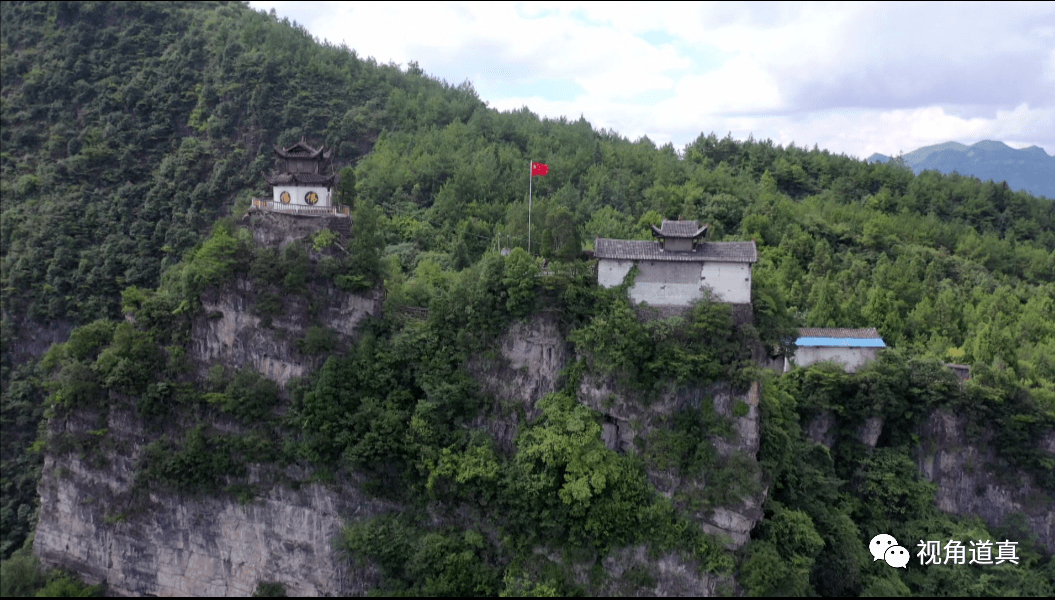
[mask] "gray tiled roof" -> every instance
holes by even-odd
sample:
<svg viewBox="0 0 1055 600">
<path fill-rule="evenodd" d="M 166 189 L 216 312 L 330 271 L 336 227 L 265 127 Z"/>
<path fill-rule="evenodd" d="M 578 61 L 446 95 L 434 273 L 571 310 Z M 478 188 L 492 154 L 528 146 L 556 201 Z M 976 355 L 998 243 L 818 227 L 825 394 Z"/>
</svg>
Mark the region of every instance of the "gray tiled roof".
<svg viewBox="0 0 1055 600">
<path fill-rule="evenodd" d="M 847 328 L 800 328 L 799 333 L 800 337 L 827 338 L 868 339 L 882 339 L 876 328 L 851 329 Z"/>
<path fill-rule="evenodd" d="M 277 155 L 282 158 L 316 158 L 326 150 L 324 146 L 316 149 L 308 145 L 303 139 L 288 148 L 281 149 L 276 146 L 274 148 Z"/>
<path fill-rule="evenodd" d="M 663 220 L 660 228 L 652 227 L 656 234 L 664 237 L 681 238 L 693 238 L 702 235 L 706 230 L 707 226 L 700 227 L 697 221 L 677 221 Z"/>
<path fill-rule="evenodd" d="M 270 175 L 265 174 L 265 180 L 271 185 L 290 184 L 325 185 L 332 186 L 335 176 L 310 173 L 282 173 L 278 174 Z"/>
<path fill-rule="evenodd" d="M 709 242 L 696 244 L 695 250 L 690 252 L 667 252 L 662 250 L 659 241 L 617 240 L 597 238 L 594 257 L 601 259 L 670 261 L 675 262 L 702 262 L 706 261 L 750 263 L 757 262 L 757 251 L 755 242 Z"/>
</svg>

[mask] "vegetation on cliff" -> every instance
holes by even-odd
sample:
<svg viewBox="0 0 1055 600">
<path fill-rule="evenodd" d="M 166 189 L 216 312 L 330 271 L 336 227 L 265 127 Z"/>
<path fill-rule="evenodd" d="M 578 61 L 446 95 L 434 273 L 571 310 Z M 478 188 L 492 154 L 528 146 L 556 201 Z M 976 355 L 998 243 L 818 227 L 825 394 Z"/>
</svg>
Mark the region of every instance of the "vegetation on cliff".
<svg viewBox="0 0 1055 600">
<path fill-rule="evenodd" d="M 921 422 L 937 407 L 965 414 L 992 433 L 1001 472 L 1031 478 L 1051 503 L 1055 462 L 1041 441 L 1055 429 L 1055 212 L 1052 202 L 968 177 L 913 172 L 896 164 L 869 164 L 823 151 L 703 135 L 684 149 L 625 139 L 580 121 L 542 120 L 525 109 L 503 114 L 486 107 L 468 84 L 454 86 L 429 78 L 415 66 L 378 65 L 347 50 L 318 44 L 301 28 L 236 3 L 6 3 L 0 4 L 3 88 L 0 109 L 3 295 L 1 552 L 7 558 L 32 532 L 42 452 L 76 452 L 106 467 L 106 425 L 80 436 L 47 436 L 40 419 L 81 410 L 130 410 L 158 435 L 138 465 L 137 489 L 235 495 L 249 502 L 256 491 L 243 478 L 249 463 L 310 465 L 319 478 L 359 472 L 373 491 L 406 505 L 405 514 L 352 524 L 341 545 L 353 561 L 371 561 L 382 569 L 381 591 L 418 594 L 571 593 L 583 590 L 568 565 L 596 563 L 615 547 L 636 544 L 689 557 L 707 572 L 732 573 L 749 594 L 1053 594 L 1053 561 L 1014 520 L 993 526 L 940 513 L 916 466 Z M 657 494 L 646 474 L 656 463 L 705 473 L 733 496 L 752 488 L 740 466 L 717 459 L 708 440 L 728 426 L 714 414 L 682 414 L 637 453 L 613 453 L 600 441 L 600 415 L 576 402 L 577 379 L 586 373 L 609 376 L 645 396 L 669 384 L 744 383 L 763 377 L 749 364 L 752 345 L 776 352 L 794 326 L 877 327 L 893 351 L 854 377 L 818 367 L 763 381 L 761 480 L 769 489 L 765 516 L 742 551 L 728 554 L 687 515 L 736 500 L 721 494 L 669 499 Z M 314 284 L 354 291 L 385 286 L 386 310 L 346 352 L 319 326 L 297 346 L 326 364 L 284 393 L 257 373 L 216 370 L 198 382 L 186 357 L 192 317 L 201 316 L 200 293 L 237 278 L 253 280 L 262 291 L 253 309 L 268 322 L 288 294 L 310 301 Z M 596 236 L 635 238 L 664 217 L 709 221 L 713 240 L 755 239 L 754 325 L 734 326 L 727 308 L 704 302 L 684 319 L 641 324 L 620 290 L 599 290 L 580 249 Z M 249 232 L 221 215 L 240 217 L 249 196 L 262 194 L 272 144 L 284 145 L 304 135 L 334 147 L 338 166 L 350 165 L 339 194 L 355 208 L 353 236 L 338 249 L 331 231 L 277 250 L 257 248 Z M 492 406 L 464 368 L 471 356 L 488 353 L 512 320 L 554 310 L 580 357 L 508 454 L 471 424 Z M 913 541 L 924 537 L 1019 540 L 1020 565 L 891 569 L 867 556 L 867 540 L 880 531 Z M 34 326 L 57 321 L 81 325 L 40 360 L 15 365 L 15 349 Z M 537 180 L 530 254 L 522 175 L 529 160 L 547 162 L 551 174 Z M 802 429 L 824 411 L 836 415 L 831 447 L 815 444 Z M 885 419 L 875 449 L 861 443 L 856 431 L 869 416 Z M 974 378 L 961 389 L 940 362 L 972 364 Z M 532 551 L 541 545 L 564 554 L 558 561 Z M 533 254 L 548 258 L 545 277 Z"/>
</svg>

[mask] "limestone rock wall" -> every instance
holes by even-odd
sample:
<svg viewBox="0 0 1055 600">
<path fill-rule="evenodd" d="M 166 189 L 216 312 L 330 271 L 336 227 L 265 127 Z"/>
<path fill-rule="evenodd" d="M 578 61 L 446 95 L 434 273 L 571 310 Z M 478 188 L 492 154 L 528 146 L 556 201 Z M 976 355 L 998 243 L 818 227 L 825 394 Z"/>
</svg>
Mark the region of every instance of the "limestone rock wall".
<svg viewBox="0 0 1055 600">
<path fill-rule="evenodd" d="M 108 455 L 106 467 L 91 466 L 73 454 L 47 456 L 39 489 L 41 504 L 34 551 L 46 565 L 72 569 L 90 583 L 106 581 L 112 594 L 135 596 L 250 596 L 260 582 L 282 582 L 290 595 L 301 596 L 363 594 L 377 583 L 377 574 L 367 570 L 352 570 L 332 546 L 348 517 L 366 518 L 387 508 L 362 494 L 352 482 L 330 487 L 310 483 L 295 490 L 279 485 L 271 486 L 263 496 L 243 504 L 229 497 L 198 498 L 165 494 L 134 494 L 133 469 L 147 440 L 128 414 L 113 409 L 109 418 L 110 430 L 120 432 L 114 446 L 125 450 Z M 94 415 L 77 415 L 61 423 L 51 423 L 56 432 L 84 429 L 97 422 Z M 250 475 L 251 484 L 270 480 L 274 474 L 258 470 Z"/>
<path fill-rule="evenodd" d="M 637 446 L 635 439 L 640 436 L 646 437 L 657 428 L 665 427 L 668 416 L 686 408 L 700 407 L 703 402 L 711 402 L 716 412 L 730 421 L 734 434 L 728 439 L 717 437 L 710 440 L 720 457 L 726 458 L 736 453 L 741 454 L 756 471 L 751 475 L 759 482 L 761 473 L 756 464 L 760 441 L 760 386 L 756 381 L 746 393 L 738 393 L 725 384 L 717 384 L 704 387 L 672 387 L 648 401 L 617 386 L 608 380 L 584 377 L 579 390 L 580 401 L 605 414 L 604 435 L 608 448 L 621 452 L 634 452 Z M 716 508 L 694 515 L 707 532 L 727 536 L 729 549 L 737 549 L 749 542 L 751 529 L 763 518 L 762 506 L 767 492 L 763 489 L 758 495 L 742 498 L 736 505 Z M 708 486 L 706 473 L 684 477 L 675 469 L 661 471 L 650 470 L 649 477 L 659 492 L 671 497 L 681 491 Z M 746 411 L 737 416 L 736 406 L 740 403 L 746 404 Z"/>
<path fill-rule="evenodd" d="M 11 314 L 6 310 L 0 309 L 0 318 L 13 334 L 3 350 L 7 354 L 5 358 L 13 367 L 39 357 L 53 344 L 66 342 L 74 327 L 74 323 L 65 321 L 58 321 L 44 324 L 18 318 Z"/>
<path fill-rule="evenodd" d="M 921 446 L 918 461 L 921 474 L 938 486 L 936 499 L 939 508 L 948 513 L 980 515 L 989 525 L 1000 525 L 1011 514 L 1020 513 L 1026 517 L 1030 528 L 1049 551 L 1055 552 L 1055 499 L 1039 488 L 1024 474 L 993 471 L 992 466 L 1000 464 L 987 432 L 978 437 L 969 437 L 967 419 L 944 410 L 938 410 L 931 414 L 921 430 Z M 1055 433 L 1051 433 L 1044 442 L 1044 449 L 1055 458 Z"/>
<path fill-rule="evenodd" d="M 330 286 L 309 286 L 308 299 L 304 295 L 283 296 L 281 308 L 266 326 L 255 308 L 260 292 L 251 280 L 240 276 L 232 283 L 205 291 L 201 297 L 204 313 L 195 319 L 192 328 L 190 355 L 199 366 L 199 377 L 204 377 L 212 366 L 221 365 L 230 370 L 251 367 L 284 387 L 291 379 L 304 375 L 316 366 L 316 360 L 299 352 L 295 344 L 313 324 L 323 326 L 335 331 L 342 342 L 355 338 L 355 329 L 364 319 L 379 315 L 383 299 L 380 289 L 361 294 L 348 293 Z M 254 241 L 258 246 L 280 249 L 289 244 L 309 238 L 323 228 L 331 229 L 342 241 L 351 231 L 351 220 L 346 217 L 306 217 L 253 210 L 242 220 L 252 232 Z M 315 252 L 314 260 L 321 257 Z"/>
<path fill-rule="evenodd" d="M 257 469 L 250 472 L 248 483 L 266 492 L 245 504 L 229 496 L 201 498 L 167 493 L 150 493 L 134 487 L 134 468 L 151 437 L 129 409 L 116 400 L 103 414 L 77 413 L 48 423 L 52 434 L 87 435 L 104 427 L 108 449 L 87 462 L 71 452 L 48 455 L 39 487 L 41 505 L 34 550 L 46 565 L 68 567 L 92 583 L 106 581 L 112 594 L 123 595 L 203 596 L 251 595 L 260 582 L 282 582 L 290 595 L 362 595 L 379 581 L 370 569 L 355 571 L 334 549 L 333 542 L 348 518 L 366 518 L 388 508 L 360 493 L 354 482 L 324 486 L 312 483 L 295 489 L 271 482 L 308 480 L 307 473 L 296 476 Z M 381 292 L 358 295 L 327 287 L 311 286 L 312 309 L 301 295 L 283 298 L 281 310 L 266 327 L 254 310 L 260 292 L 249 279 L 240 278 L 222 287 L 209 289 L 200 297 L 204 310 L 193 322 L 189 352 L 202 378 L 216 364 L 232 370 L 251 367 L 282 385 L 313 368 L 318 359 L 302 355 L 295 345 L 314 324 L 334 330 L 341 344 L 351 342 L 361 321 L 380 313 Z M 315 219 L 260 213 L 250 225 L 257 245 L 279 247 L 303 238 L 327 226 L 346 235 L 349 220 Z"/>
<path fill-rule="evenodd" d="M 239 277 L 235 282 L 218 289 L 206 290 L 201 299 L 205 313 L 195 319 L 192 328 L 190 355 L 199 365 L 199 375 L 203 377 L 211 366 L 219 364 L 230 370 L 237 370 L 248 366 L 284 386 L 290 379 L 301 376 L 315 366 L 315 360 L 298 352 L 295 342 L 303 337 L 314 321 L 338 333 L 340 339 L 349 340 L 354 337 L 356 327 L 365 319 L 379 314 L 382 301 L 378 291 L 362 295 L 348 293 L 332 288 L 320 288 L 311 290 L 323 307 L 314 320 L 302 296 L 284 297 L 280 316 L 273 317 L 271 327 L 263 327 L 261 318 L 253 312 L 257 294 L 253 281 Z"/>
<path fill-rule="evenodd" d="M 596 592 L 600 595 L 612 596 L 647 595 L 662 597 L 708 597 L 724 595 L 719 587 L 724 586 L 731 589 L 733 585 L 731 578 L 702 574 L 694 563 L 677 554 L 668 554 L 655 558 L 650 557 L 647 546 L 640 545 L 614 550 L 601 563 L 609 577 L 605 586 Z"/>
<path fill-rule="evenodd" d="M 712 439 L 719 456 L 726 457 L 740 452 L 755 466 L 759 443 L 759 386 L 755 383 L 747 393 L 736 393 L 726 385 L 672 388 L 655 398 L 645 399 L 622 388 L 609 379 L 586 376 L 577 391 L 580 401 L 605 415 L 602 436 L 608 448 L 620 452 L 636 452 L 635 437 L 646 436 L 658 427 L 666 427 L 667 416 L 688 406 L 699 406 L 701 402 L 712 402 L 717 413 L 729 419 L 734 431 L 732 439 Z M 545 395 L 558 389 L 560 371 L 574 358 L 572 349 L 560 333 L 555 316 L 543 314 L 513 325 L 500 340 L 500 355 L 491 359 L 479 358 L 470 364 L 470 370 L 485 391 L 499 399 L 491 414 L 476 424 L 488 428 L 502 447 L 512 450 L 519 428 L 518 411 L 529 423 L 540 415 L 535 403 Z M 763 517 L 761 506 L 765 496 L 764 492 L 755 497 L 743 499 L 739 505 L 719 509 L 698 515 L 699 522 L 707 531 L 728 536 L 730 548 L 739 548 L 748 542 L 751 528 Z M 650 478 L 660 492 L 670 496 L 687 486 L 707 485 L 702 477 L 684 480 L 676 473 L 650 473 Z M 738 417 L 735 408 L 740 401 L 746 404 L 746 412 Z"/>
<path fill-rule="evenodd" d="M 323 228 L 336 232 L 348 234 L 351 230 L 351 219 L 347 217 L 313 217 L 284 214 L 252 208 L 243 220 L 248 223 L 253 232 L 254 240 L 259 246 L 281 248 L 288 244 L 313 234 Z"/>
<path fill-rule="evenodd" d="M 1050 494 L 1038 488 L 1029 476 L 1016 470 L 998 467 L 1002 464 L 991 442 L 992 434 L 983 427 L 978 435 L 969 434 L 969 424 L 966 417 L 956 415 L 946 410 L 935 410 L 928 417 L 919 430 L 920 444 L 916 458 L 921 476 L 937 485 L 936 500 L 938 508 L 945 512 L 960 515 L 978 515 L 991 526 L 1001 526 L 1009 516 L 1022 514 L 1042 545 L 1055 553 L 1055 501 Z M 806 425 L 805 432 L 811 440 L 830 449 L 837 437 L 837 420 L 831 411 L 821 411 Z M 882 417 L 872 416 L 856 429 L 856 439 L 873 449 L 882 433 L 884 422 Z M 1055 458 L 1055 431 L 1043 441 L 1043 448 Z"/>
<path fill-rule="evenodd" d="M 560 333 L 557 318 L 552 314 L 543 313 L 527 320 L 514 323 L 499 341 L 500 353 L 496 358 L 478 357 L 470 361 L 469 370 L 485 392 L 495 397 L 497 401 L 490 414 L 480 420 L 476 426 L 487 427 L 501 447 L 512 451 L 519 429 L 519 420 L 515 411 L 520 410 L 528 423 L 538 417 L 540 412 L 535 406 L 538 400 L 558 389 L 559 373 L 573 357 L 571 347 Z"/>
</svg>

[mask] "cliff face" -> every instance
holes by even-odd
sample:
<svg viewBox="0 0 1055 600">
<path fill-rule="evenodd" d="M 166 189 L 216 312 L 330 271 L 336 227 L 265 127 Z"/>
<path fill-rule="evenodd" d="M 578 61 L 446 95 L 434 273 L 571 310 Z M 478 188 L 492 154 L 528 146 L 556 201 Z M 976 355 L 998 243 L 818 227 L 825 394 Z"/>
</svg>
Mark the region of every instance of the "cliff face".
<svg viewBox="0 0 1055 600">
<path fill-rule="evenodd" d="M 126 595 L 248 595 L 262 582 L 282 582 L 290 595 L 344 595 L 365 593 L 378 583 L 377 571 L 353 568 L 332 547 L 347 519 L 360 520 L 395 508 L 362 494 L 353 481 L 329 487 L 310 483 L 295 489 L 282 485 L 267 485 L 283 474 L 252 468 L 247 482 L 267 491 L 245 504 L 229 497 L 196 497 L 136 491 L 133 470 L 151 439 L 131 408 L 115 402 L 104 416 L 87 410 L 50 422 L 52 434 L 90 435 L 106 423 L 109 450 L 89 460 L 72 453 L 48 455 L 40 487 L 41 507 L 35 551 L 47 565 L 67 567 L 91 582 L 107 581 L 112 594 Z M 573 357 L 553 315 L 542 315 L 512 326 L 502 339 L 500 355 L 492 360 L 481 359 L 470 365 L 484 388 L 497 397 L 496 412 L 480 422 L 503 444 L 512 447 L 523 419 L 537 418 L 536 401 L 558 388 L 560 371 Z M 212 291 L 202 300 L 212 317 L 202 316 L 194 326 L 194 354 L 204 367 L 213 361 L 232 366 L 252 364 L 278 381 L 289 380 L 297 371 L 259 366 L 290 364 L 290 339 L 278 339 L 252 315 L 253 288 L 249 282 L 240 281 L 228 288 Z M 597 593 L 622 594 L 642 587 L 660 595 L 714 595 L 718 587 L 733 585 L 729 579 L 700 574 L 692 561 L 675 554 L 651 558 L 646 547 L 617 548 L 602 564 L 607 576 Z M 696 402 L 713 401 L 722 414 L 731 414 L 734 395 L 725 390 L 675 390 L 640 411 L 629 397 L 612 404 L 610 396 L 623 393 L 603 382 L 585 383 L 580 393 L 586 403 L 604 410 L 615 429 L 606 426 L 606 440 L 613 450 L 630 451 L 634 435 L 645 435 L 660 422 L 664 412 Z M 760 496 L 741 505 L 700 516 L 701 522 L 710 531 L 729 533 L 735 547 L 743 543 L 751 526 L 759 517 Z M 738 438 L 724 443 L 721 453 L 758 451 L 757 404 L 754 400 L 747 415 L 734 418 Z M 332 314 L 369 314 L 358 300 L 331 304 Z M 662 474 L 652 474 L 664 493 L 671 494 L 681 486 L 701 483 L 676 481 Z M 295 331 L 303 327 L 304 317 L 295 315 L 274 321 L 275 330 Z M 589 585 L 591 566 L 582 566 L 582 585 Z M 306 480 L 304 473 L 285 475 L 292 480 Z"/>
<path fill-rule="evenodd" d="M 982 428 L 980 434 L 972 436 L 967 418 L 944 410 L 936 410 L 930 414 L 919 430 L 920 446 L 916 457 L 920 475 L 937 486 L 936 501 L 939 510 L 958 515 L 978 515 L 992 527 L 1002 526 L 1009 517 L 1020 515 L 1025 518 L 1028 528 L 1049 551 L 1055 552 L 1055 499 L 1036 485 L 1029 476 L 1014 470 L 1003 468 L 991 440 L 991 432 Z M 812 441 L 830 447 L 834 443 L 837 421 L 831 411 L 823 411 L 808 423 L 805 430 Z M 882 432 L 883 418 L 871 416 L 856 432 L 857 438 L 865 445 L 874 447 Z M 1055 458 L 1055 431 L 1043 441 L 1044 449 Z"/>
<path fill-rule="evenodd" d="M 700 574 L 697 564 L 676 554 L 668 554 L 653 558 L 646 546 L 638 545 L 613 550 L 601 563 L 606 578 L 600 586 L 590 583 L 593 564 L 573 565 L 578 584 L 595 596 L 632 596 L 683 597 L 707 597 L 727 595 L 736 588 L 730 578 Z M 548 556 L 553 562 L 562 563 L 565 557 L 555 553 Z"/>
<path fill-rule="evenodd" d="M 296 341 L 304 337 L 313 321 L 310 307 L 299 297 L 283 297 L 280 315 L 273 318 L 270 327 L 262 326 L 260 317 L 252 313 L 257 293 L 252 281 L 241 278 L 220 289 L 209 289 L 201 298 L 205 314 L 195 319 L 192 328 L 191 356 L 199 366 L 199 374 L 203 377 L 211 366 L 219 364 L 230 370 L 237 370 L 248 366 L 283 386 L 291 379 L 305 374 L 316 365 L 314 359 L 301 353 L 296 346 Z M 315 321 L 335 332 L 340 340 L 353 339 L 356 327 L 364 319 L 379 314 L 381 301 L 380 294 L 357 295 L 330 288 L 319 288 L 311 290 L 321 308 Z"/>
<path fill-rule="evenodd" d="M 586 377 L 580 385 L 580 398 L 588 405 L 605 414 L 604 435 L 608 448 L 622 452 L 632 451 L 639 443 L 638 438 L 646 438 L 658 429 L 666 427 L 668 417 L 685 408 L 701 410 L 701 403 L 710 402 L 719 416 L 730 421 L 733 433 L 728 437 L 710 436 L 708 440 L 722 459 L 740 456 L 747 477 L 760 484 L 761 474 L 756 459 L 759 447 L 759 384 L 753 384 L 746 394 L 738 393 L 725 384 L 717 384 L 704 387 L 680 387 L 667 389 L 647 403 L 635 394 L 630 394 L 608 381 Z M 726 536 L 728 549 L 740 549 L 750 538 L 750 531 L 763 516 L 761 507 L 765 497 L 765 489 L 757 493 L 742 496 L 733 504 L 696 512 L 695 517 L 706 532 Z M 682 474 L 676 469 L 650 469 L 649 478 L 659 491 L 669 497 L 701 491 L 713 484 L 708 473 Z M 742 407 L 738 415 L 736 405 Z"/>
<path fill-rule="evenodd" d="M 677 411 L 711 402 L 716 413 L 730 422 L 733 435 L 710 440 L 721 459 L 739 455 L 757 484 L 761 478 L 756 459 L 759 446 L 759 387 L 757 383 L 746 393 L 737 393 L 726 385 L 670 388 L 646 402 L 640 395 L 623 389 L 610 378 L 583 377 L 578 393 L 579 400 L 605 415 L 602 435 L 608 448 L 620 452 L 636 452 L 639 442 L 658 429 L 670 426 L 666 420 Z M 540 415 L 536 405 L 543 396 L 559 389 L 559 373 L 574 357 L 573 349 L 561 335 L 555 316 L 543 315 L 513 325 L 500 340 L 500 357 L 491 360 L 479 359 L 470 364 L 470 370 L 486 391 L 498 399 L 491 415 L 477 424 L 489 429 L 502 446 L 512 449 L 519 429 L 518 412 L 529 421 Z M 623 594 L 638 588 L 622 588 L 624 574 L 644 568 L 652 575 L 652 585 L 645 587 L 657 595 L 714 595 L 718 587 L 732 583 L 724 578 L 703 575 L 677 554 L 651 559 L 644 547 L 628 547 L 613 552 L 603 563 L 611 584 L 602 593 Z M 752 527 L 763 518 L 761 507 L 765 497 L 765 489 L 726 506 L 698 511 L 694 516 L 705 531 L 725 536 L 728 549 L 738 549 L 748 542 Z M 705 473 L 683 478 L 676 470 L 662 471 L 649 469 L 649 478 L 659 491 L 669 497 L 702 489 L 711 484 Z"/>
<path fill-rule="evenodd" d="M 303 239 L 314 234 L 324 228 L 345 235 L 349 234 L 351 230 L 351 220 L 346 217 L 329 216 L 325 217 L 315 217 L 284 214 L 252 208 L 243 219 L 243 223 L 247 224 L 253 232 L 254 240 L 258 246 L 264 247 L 281 248 L 295 241 Z"/>
<path fill-rule="evenodd" d="M 283 386 L 291 379 L 304 375 L 316 366 L 316 360 L 301 353 L 296 346 L 296 341 L 303 338 L 312 324 L 333 330 L 341 342 L 354 339 L 356 327 L 366 318 L 379 315 L 382 301 L 380 289 L 362 294 L 351 294 L 329 286 L 310 285 L 306 295 L 282 295 L 280 306 L 265 328 L 256 308 L 262 290 L 247 278 L 241 277 L 219 289 L 208 289 L 200 299 L 205 313 L 195 319 L 192 328 L 190 354 L 199 367 L 199 376 L 203 378 L 211 366 L 222 365 L 230 371 L 250 367 Z M 258 246 L 279 250 L 292 243 L 308 238 L 324 227 L 344 236 L 350 231 L 350 219 L 334 217 L 323 218 L 301 217 L 254 210 L 245 219 Z"/>
<path fill-rule="evenodd" d="M 293 488 L 271 483 L 279 476 L 287 480 L 307 480 L 307 474 L 250 469 L 249 483 L 267 491 L 251 501 L 135 491 L 134 468 L 150 438 L 131 410 L 115 402 L 104 415 L 83 412 L 50 422 L 52 434 L 90 435 L 105 425 L 111 441 L 100 463 L 69 453 L 48 456 L 40 485 L 41 505 L 35 551 L 47 565 L 67 567 L 91 582 L 107 581 L 112 593 L 123 595 L 248 595 L 262 582 L 282 582 L 290 595 L 343 595 L 368 593 L 380 579 L 372 568 L 354 568 L 334 550 L 334 541 L 346 523 L 397 509 L 362 493 L 354 481 L 328 486 L 312 483 Z M 237 369 L 247 364 L 283 384 L 313 364 L 297 352 L 294 342 L 312 322 L 321 323 L 350 340 L 356 324 L 377 311 L 380 300 L 329 290 L 315 315 L 287 300 L 285 312 L 266 329 L 252 312 L 257 292 L 250 281 L 239 280 L 225 288 L 211 290 L 201 298 L 206 312 L 194 322 L 192 353 L 203 370 L 216 363 Z M 1052 500 L 1023 477 L 995 474 L 990 467 L 997 460 L 986 435 L 970 437 L 965 419 L 937 410 L 920 430 L 919 472 L 938 486 L 938 508 L 955 514 L 978 514 L 994 526 L 1020 512 L 1045 546 L 1055 550 L 1055 511 Z M 720 459 L 733 459 L 758 484 L 759 386 L 741 392 L 724 385 L 670 387 L 646 398 L 604 377 L 584 376 L 577 391 L 580 400 L 604 415 L 603 440 L 610 450 L 636 453 L 652 434 L 669 425 L 668 417 L 681 409 L 702 409 L 707 402 L 730 425 L 731 433 L 707 438 Z M 544 312 L 512 325 L 499 341 L 497 355 L 471 360 L 467 368 L 485 391 L 497 398 L 492 411 L 475 424 L 493 434 L 499 445 L 512 451 L 521 426 L 538 417 L 537 400 L 561 387 L 560 373 L 574 358 L 574 350 L 561 334 L 556 315 Z M 691 561 L 675 553 L 653 557 L 644 545 L 614 549 L 602 562 L 604 584 L 591 583 L 591 565 L 571 565 L 590 593 L 618 595 L 644 590 L 657 595 L 712 595 L 737 590 L 731 578 L 701 575 Z M 766 492 L 760 485 L 732 501 L 689 512 L 705 531 L 723 536 L 729 549 L 742 548 L 761 517 Z M 675 469 L 649 468 L 648 476 L 659 491 L 676 501 L 714 486 L 710 471 L 686 475 Z M 837 423 L 831 413 L 822 413 L 804 428 L 815 442 L 831 445 Z M 871 418 L 855 432 L 864 445 L 874 446 L 882 431 L 883 419 Z M 1054 434 L 1044 442 L 1055 456 Z"/>
<path fill-rule="evenodd" d="M 34 550 L 46 565 L 70 568 L 92 583 L 107 581 L 111 592 L 120 595 L 176 595 L 207 596 L 252 594 L 260 582 L 281 582 L 291 595 L 362 595 L 377 584 L 377 574 L 368 569 L 354 569 L 333 550 L 333 542 L 348 518 L 367 518 L 387 508 L 362 494 L 354 481 L 331 486 L 308 483 L 295 488 L 271 483 L 277 479 L 305 481 L 309 473 L 278 473 L 251 467 L 246 483 L 265 492 L 244 504 L 230 497 L 190 497 L 167 493 L 146 493 L 134 487 L 134 469 L 151 437 L 128 404 L 113 398 L 105 411 L 83 411 L 49 422 L 50 434 L 85 438 L 104 430 L 107 450 L 99 450 L 90 461 L 70 452 L 47 455 L 39 488 L 41 503 Z M 318 361 L 299 352 L 296 343 L 313 324 L 333 330 L 339 343 L 351 342 L 361 321 L 380 312 L 380 293 L 357 295 L 311 285 L 312 307 L 299 296 L 283 298 L 280 312 L 266 328 L 255 311 L 260 291 L 251 280 L 241 278 L 220 288 L 207 290 L 201 298 L 204 311 L 193 323 L 189 351 L 202 378 L 214 364 L 232 371 L 249 366 L 284 386 L 292 378 L 305 374 Z M 346 224 L 260 213 L 251 225 L 257 245 L 278 248 L 304 238 L 327 224 L 339 232 Z"/>
<path fill-rule="evenodd" d="M 224 498 L 191 498 L 167 494 L 135 495 L 133 488 L 134 467 L 146 442 L 142 428 L 129 411 L 111 410 L 108 423 L 115 447 L 127 450 L 108 454 L 106 467 L 91 466 L 73 454 L 47 457 L 40 486 L 41 506 L 34 550 L 46 565 L 70 568 L 91 583 L 106 581 L 113 595 L 210 596 L 251 595 L 259 582 L 281 582 L 291 595 L 331 595 L 364 594 L 377 580 L 370 572 L 350 572 L 346 562 L 331 549 L 348 515 L 374 515 L 384 507 L 359 493 L 353 484 L 337 490 L 311 483 L 295 491 L 282 486 L 271 487 L 263 496 L 243 505 Z M 51 425 L 54 433 L 81 433 L 97 424 L 97 415 L 81 414 Z M 260 483 L 270 478 L 267 472 L 250 473 L 250 483 Z"/>
<path fill-rule="evenodd" d="M 531 422 L 542 413 L 535 407 L 538 400 L 550 393 L 557 391 L 560 372 L 572 358 L 571 347 L 561 335 L 556 317 L 552 315 L 540 315 L 529 320 L 514 323 L 499 341 L 500 356 L 493 359 L 478 357 L 470 362 L 468 368 L 484 392 L 496 397 L 496 402 L 491 415 L 481 418 L 476 425 L 488 429 L 500 447 L 508 451 L 513 449 L 521 424 L 516 412 L 521 410 L 524 421 Z"/>
<path fill-rule="evenodd" d="M 46 324 L 36 323 L 27 319 L 21 320 L 4 309 L 0 314 L 0 320 L 5 328 L 9 328 L 11 334 L 9 339 L 5 340 L 3 351 L 6 355 L 5 360 L 13 367 L 40 357 L 51 345 L 67 341 L 71 332 L 74 328 L 74 324 L 66 321 L 59 321 Z"/>
<path fill-rule="evenodd" d="M 1012 515 L 1019 514 L 1025 517 L 1029 529 L 1050 552 L 1055 552 L 1055 499 L 1037 487 L 1029 477 L 1020 473 L 999 471 L 992 466 L 999 464 L 989 433 L 984 430 L 981 436 L 969 436 L 967 419 L 939 409 L 931 414 L 921 430 L 921 448 L 918 459 L 921 475 L 938 485 L 936 501 L 940 510 L 955 514 L 971 514 L 981 516 L 989 525 L 998 526 Z M 1044 449 L 1055 458 L 1055 431 L 1043 441 Z"/>
</svg>

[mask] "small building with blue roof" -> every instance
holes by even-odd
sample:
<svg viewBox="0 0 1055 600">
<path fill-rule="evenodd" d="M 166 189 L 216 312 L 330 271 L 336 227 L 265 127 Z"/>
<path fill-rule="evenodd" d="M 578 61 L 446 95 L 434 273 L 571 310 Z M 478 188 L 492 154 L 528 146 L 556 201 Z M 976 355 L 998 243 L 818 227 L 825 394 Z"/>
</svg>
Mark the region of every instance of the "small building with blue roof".
<svg viewBox="0 0 1055 600">
<path fill-rule="evenodd" d="M 878 352 L 887 346 L 875 328 L 856 329 L 838 328 L 799 328 L 799 336 L 795 341 L 795 356 L 791 359 L 785 358 L 784 372 L 790 371 L 792 365 L 804 367 L 820 362 L 829 361 L 841 364 L 846 372 L 854 373 L 862 366 L 876 359 Z"/>
</svg>

